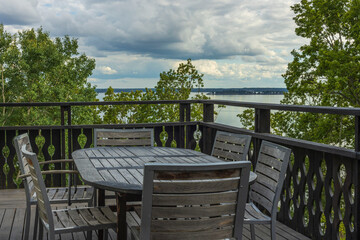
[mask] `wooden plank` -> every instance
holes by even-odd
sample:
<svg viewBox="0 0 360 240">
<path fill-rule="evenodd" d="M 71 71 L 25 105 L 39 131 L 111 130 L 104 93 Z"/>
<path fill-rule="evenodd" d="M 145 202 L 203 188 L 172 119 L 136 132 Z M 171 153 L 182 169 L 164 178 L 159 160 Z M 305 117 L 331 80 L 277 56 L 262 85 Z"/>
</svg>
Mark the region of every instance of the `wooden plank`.
<svg viewBox="0 0 360 240">
<path fill-rule="evenodd" d="M 3 219 L 4 219 L 4 215 L 6 210 L 2 208 L 0 208 L 0 227 L 1 227 Z"/>
<path fill-rule="evenodd" d="M 243 160 L 243 154 L 239 154 L 234 152 L 223 151 L 218 149 L 214 149 L 212 156 L 219 157 L 228 161 L 239 161 Z"/>
<path fill-rule="evenodd" d="M 264 145 L 264 147 L 262 149 L 261 153 L 266 154 L 270 156 L 273 156 L 275 158 L 283 159 L 285 155 L 285 152 L 284 151 L 273 146 Z"/>
<path fill-rule="evenodd" d="M 79 212 L 77 210 L 73 210 L 68 212 L 69 216 L 72 220 L 77 226 L 84 226 L 88 225 L 84 221 L 80 216 Z"/>
<path fill-rule="evenodd" d="M 152 210 L 152 217 L 155 218 L 164 218 L 162 217 L 171 218 L 178 218 L 211 217 L 216 216 L 227 215 L 235 213 L 236 209 L 236 204 L 225 204 L 223 205 L 204 206 L 182 207 L 153 207 Z"/>
<path fill-rule="evenodd" d="M 97 142 L 97 146 L 149 146 L 149 139 L 98 139 Z"/>
<path fill-rule="evenodd" d="M 257 182 L 255 182 L 251 187 L 251 191 L 252 191 L 256 192 L 260 194 L 264 197 L 269 201 L 273 202 L 275 196 L 275 192 L 269 189 L 263 185 Z"/>
<path fill-rule="evenodd" d="M 66 200 L 65 196 L 68 189 L 69 188 L 58 188 L 58 190 L 55 195 L 53 199 L 54 200 L 61 200 L 65 198 Z"/>
<path fill-rule="evenodd" d="M 257 175 L 256 179 L 256 183 L 257 182 L 265 186 L 275 192 L 277 187 L 277 181 L 274 181 L 274 179 L 268 177 L 268 176 L 261 174 L 263 173 L 257 172 L 256 175 Z M 251 184 L 251 186 L 250 189 L 252 186 Z"/>
<path fill-rule="evenodd" d="M 253 219 L 255 223 L 258 220 L 266 220 L 270 221 L 270 217 L 267 216 L 262 213 L 255 207 L 253 203 L 248 203 L 246 204 L 245 213 L 245 219 L 249 219 L 247 221 L 247 223 L 250 223 Z"/>
<path fill-rule="evenodd" d="M 218 142 L 227 142 L 232 144 L 243 145 L 246 143 L 246 138 L 244 137 L 242 137 L 238 134 L 233 134 L 229 133 L 223 134 L 225 133 L 219 133 L 218 135 L 217 133 L 216 140 Z"/>
<path fill-rule="evenodd" d="M 82 187 L 78 187 L 77 189 L 76 187 L 76 193 L 74 188 L 73 190 L 72 188 L 72 195 L 73 195 L 72 199 L 75 200 L 84 199 L 85 197 L 85 193 L 84 195 L 86 188 Z"/>
<path fill-rule="evenodd" d="M 151 138 L 151 131 L 145 130 L 143 131 L 123 131 L 119 132 L 113 131 L 97 131 L 97 137 L 100 138 L 122 138 Z"/>
<path fill-rule="evenodd" d="M 172 232 L 176 231 L 181 232 L 192 232 L 209 230 L 219 228 L 230 226 L 233 226 L 235 218 L 234 216 L 222 216 L 224 217 L 205 218 L 192 220 L 194 219 L 182 220 L 184 219 L 164 220 L 151 220 L 151 232 Z"/>
<path fill-rule="evenodd" d="M 239 177 L 240 173 L 241 172 L 237 169 L 231 169 L 227 170 L 205 171 L 184 172 L 177 172 L 165 171 L 167 172 L 156 171 L 154 174 L 154 179 L 157 180 L 192 180 L 210 179 L 230 178 Z"/>
<path fill-rule="evenodd" d="M 65 228 L 72 228 L 77 226 L 72 220 L 69 216 L 67 212 L 67 211 L 63 210 L 65 211 L 60 210 L 58 211 L 53 211 L 56 215 L 61 223 Z"/>
<path fill-rule="evenodd" d="M 277 169 L 275 170 L 281 171 L 282 164 L 282 160 L 278 159 L 279 158 L 274 158 L 271 156 L 266 155 L 262 154 L 261 154 L 258 159 L 258 163 L 260 162 L 265 165 Z"/>
<path fill-rule="evenodd" d="M 104 214 L 97 208 L 93 208 L 89 209 L 94 218 L 100 223 L 103 224 L 111 224 L 112 222 L 104 216 Z"/>
<path fill-rule="evenodd" d="M 98 223 L 99 222 L 95 219 L 93 217 L 90 213 L 89 210 L 85 209 L 80 209 L 78 210 L 81 216 L 88 224 L 93 225 L 97 225 Z"/>
<path fill-rule="evenodd" d="M 13 223 L 13 225 L 10 237 L 9 239 L 21 239 L 23 234 L 25 219 L 25 209 L 23 208 L 17 208 L 16 211 L 15 217 Z"/>
<path fill-rule="evenodd" d="M 236 201 L 237 199 L 237 192 L 229 192 L 225 193 L 221 193 L 203 194 L 191 194 L 191 196 L 172 194 L 168 194 L 165 196 L 161 194 L 160 195 L 156 194 L 153 194 L 153 204 L 158 206 L 165 205 L 189 205 L 191 204 L 196 205 L 209 204 L 228 203 L 232 203 Z"/>
<path fill-rule="evenodd" d="M 237 153 L 239 153 L 243 154 L 244 152 L 244 147 L 243 145 L 233 144 L 235 143 L 230 143 L 220 142 L 216 141 L 215 144 L 214 148 L 217 149 L 224 151 L 229 151 Z"/>
<path fill-rule="evenodd" d="M 210 231 L 190 232 L 164 232 L 166 233 L 158 232 L 153 232 L 151 236 L 155 239 L 162 240 L 166 240 L 170 239 L 175 240 L 191 240 L 195 239 L 199 240 L 218 239 L 229 239 L 232 237 L 233 229 L 231 228 L 225 228 L 227 229 L 222 229 Z"/>
<path fill-rule="evenodd" d="M 290 228 L 284 224 L 280 222 L 277 222 L 276 225 L 276 229 L 277 235 L 283 236 L 284 238 L 289 239 L 296 239 L 303 240 L 310 239 L 306 237 L 300 233 Z"/>
<path fill-rule="evenodd" d="M 272 201 L 270 201 L 262 196 L 262 195 L 256 192 L 252 191 L 250 191 L 249 195 L 252 201 L 257 203 L 264 207 L 264 208 L 270 212 L 271 212 L 272 207 L 273 205 Z"/>
<path fill-rule="evenodd" d="M 179 194 L 186 193 L 202 193 L 219 192 L 235 190 L 239 189 L 239 179 L 227 179 L 219 181 L 212 180 L 214 181 L 189 181 L 183 182 L 174 181 L 158 182 L 154 182 L 153 186 L 154 190 L 154 193 L 175 193 Z"/>
<path fill-rule="evenodd" d="M 67 214 L 66 212 L 69 207 L 70 206 L 58 205 L 54 208 L 57 209 L 51 213 L 54 217 L 54 221 L 55 229 L 62 229 L 68 227 L 75 227 L 76 225 Z M 61 240 L 64 239 L 66 239 L 71 240 L 73 236 L 72 233 L 65 233 L 61 234 Z M 61 214 L 61 218 L 60 216 Z"/>
<path fill-rule="evenodd" d="M 107 218 L 113 222 L 116 222 L 117 220 L 117 218 L 114 212 L 113 213 L 109 207 L 102 207 L 104 208 L 100 208 L 103 213 L 104 213 Z"/>
<path fill-rule="evenodd" d="M 275 181 L 279 181 L 278 180 L 280 176 L 280 172 L 275 169 L 265 165 L 261 163 L 258 163 L 256 166 L 255 172 L 258 173 L 258 172 L 271 178 L 275 180 Z"/>
<path fill-rule="evenodd" d="M 10 209 L 6 209 L 4 214 L 3 216 L 3 220 L 0 227 L 0 239 L 8 239 L 10 235 L 14 218 L 15 218 L 16 209 L 12 208 Z"/>
</svg>

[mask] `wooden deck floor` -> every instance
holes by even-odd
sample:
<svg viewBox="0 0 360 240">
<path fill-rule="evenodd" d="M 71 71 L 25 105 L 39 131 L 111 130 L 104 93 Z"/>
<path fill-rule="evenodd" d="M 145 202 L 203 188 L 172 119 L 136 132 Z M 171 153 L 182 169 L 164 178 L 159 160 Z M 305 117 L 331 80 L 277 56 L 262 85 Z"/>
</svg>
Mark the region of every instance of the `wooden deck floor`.
<svg viewBox="0 0 360 240">
<path fill-rule="evenodd" d="M 0 190 L 0 240 L 15 240 L 22 239 L 25 215 L 25 195 L 23 190 Z M 304 236 L 282 224 L 278 222 L 277 227 L 277 240 L 294 239 L 309 239 Z M 269 225 L 255 226 L 256 238 L 264 240 L 270 239 Z M 61 236 L 57 236 L 57 239 L 67 240 L 68 239 L 86 239 L 84 232 L 75 234 L 62 234 Z M 245 224 L 243 232 L 243 239 L 250 240 L 250 235 L 249 226 Z M 113 230 L 109 230 L 109 239 L 116 239 L 116 234 Z M 35 206 L 32 209 L 32 223 L 33 225 L 35 213 Z M 30 239 L 32 239 L 33 233 L 33 226 L 30 226 Z M 67 206 L 61 205 L 56 205 L 55 208 L 64 208 Z M 97 233 L 93 231 L 93 239 L 97 239 Z M 43 239 L 47 239 L 45 233 Z"/>
</svg>

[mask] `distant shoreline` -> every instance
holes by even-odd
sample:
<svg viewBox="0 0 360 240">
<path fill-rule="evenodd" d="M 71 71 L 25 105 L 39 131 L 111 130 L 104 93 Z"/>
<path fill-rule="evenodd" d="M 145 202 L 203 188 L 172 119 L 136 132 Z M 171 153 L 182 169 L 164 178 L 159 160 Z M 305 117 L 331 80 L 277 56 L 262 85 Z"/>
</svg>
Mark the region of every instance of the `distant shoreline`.
<svg viewBox="0 0 360 240">
<path fill-rule="evenodd" d="M 192 89 L 192 92 L 200 92 L 205 93 L 208 95 L 283 95 L 288 90 L 285 88 L 201 88 L 199 89 Z M 119 92 L 128 92 L 140 90 L 141 91 L 145 91 L 145 88 L 114 88 L 114 92 L 118 93 Z M 104 93 L 108 90 L 104 88 L 98 88 L 94 90 L 98 93 Z M 150 88 L 150 89 L 155 90 L 154 88 Z"/>
</svg>

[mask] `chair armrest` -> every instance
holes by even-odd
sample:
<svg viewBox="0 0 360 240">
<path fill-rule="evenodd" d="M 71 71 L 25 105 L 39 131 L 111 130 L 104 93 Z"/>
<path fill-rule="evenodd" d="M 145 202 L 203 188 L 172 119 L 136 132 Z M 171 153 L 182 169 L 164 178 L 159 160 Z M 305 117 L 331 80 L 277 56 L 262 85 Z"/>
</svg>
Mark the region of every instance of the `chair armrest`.
<svg viewBox="0 0 360 240">
<path fill-rule="evenodd" d="M 42 171 L 40 172 L 44 175 L 51 174 L 76 174 L 80 173 L 76 170 L 50 170 L 46 171 Z M 30 174 L 21 174 L 23 175 L 18 175 L 17 178 L 25 178 L 30 176 Z"/>
<path fill-rule="evenodd" d="M 46 164 L 59 163 L 74 162 L 73 159 L 59 159 L 57 160 L 52 160 L 39 162 L 39 165 L 44 165 Z"/>
</svg>

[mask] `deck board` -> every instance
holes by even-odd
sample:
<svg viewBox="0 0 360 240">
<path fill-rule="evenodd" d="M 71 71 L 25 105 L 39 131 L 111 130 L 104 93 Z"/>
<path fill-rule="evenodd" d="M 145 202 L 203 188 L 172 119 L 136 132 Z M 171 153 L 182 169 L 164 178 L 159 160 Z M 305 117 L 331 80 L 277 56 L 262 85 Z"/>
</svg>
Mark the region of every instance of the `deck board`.
<svg viewBox="0 0 360 240">
<path fill-rule="evenodd" d="M 22 189 L 17 189 L 15 190 L 0 190 L 0 239 L 3 240 L 22 239 L 24 225 L 25 211 L 25 195 Z M 310 239 L 291 229 L 285 225 L 278 222 L 276 232 L 277 236 L 277 240 L 295 239 Z M 255 225 L 256 240 L 266 240 L 270 239 L 270 232 L 269 225 Z M 75 233 L 71 234 L 63 234 L 60 236 L 56 236 L 56 239 L 69 240 L 75 239 L 82 240 L 86 240 L 86 233 Z M 30 239 L 33 239 L 33 233 L 35 214 L 36 208 L 32 206 L 31 212 Z M 251 238 L 249 225 L 245 224 L 243 231 L 243 240 L 250 240 Z M 108 239 L 112 240 L 116 239 L 116 235 L 115 231 L 111 229 L 108 234 Z M 59 209 L 68 207 L 65 205 L 57 205 L 53 207 Z M 97 239 L 97 232 L 92 232 L 93 239 Z M 84 206 L 84 204 L 75 204 L 70 207 L 80 206 Z M 46 239 L 46 233 L 44 233 L 44 239 Z"/>
</svg>

